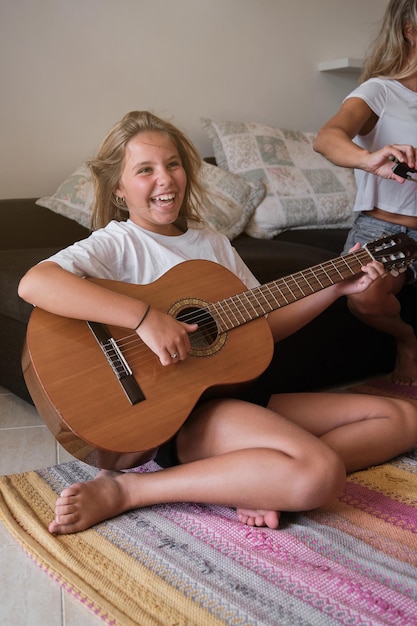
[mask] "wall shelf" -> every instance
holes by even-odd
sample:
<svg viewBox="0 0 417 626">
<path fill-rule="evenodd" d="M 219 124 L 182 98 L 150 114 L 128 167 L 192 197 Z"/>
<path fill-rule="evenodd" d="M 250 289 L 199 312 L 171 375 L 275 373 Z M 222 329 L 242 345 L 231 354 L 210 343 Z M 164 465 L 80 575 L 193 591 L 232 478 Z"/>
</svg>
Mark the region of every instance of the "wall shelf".
<svg viewBox="0 0 417 626">
<path fill-rule="evenodd" d="M 331 72 L 346 73 L 359 74 L 362 70 L 363 60 L 358 58 L 350 58 L 346 57 L 329 61 L 324 61 L 319 64 L 319 72 Z"/>
</svg>

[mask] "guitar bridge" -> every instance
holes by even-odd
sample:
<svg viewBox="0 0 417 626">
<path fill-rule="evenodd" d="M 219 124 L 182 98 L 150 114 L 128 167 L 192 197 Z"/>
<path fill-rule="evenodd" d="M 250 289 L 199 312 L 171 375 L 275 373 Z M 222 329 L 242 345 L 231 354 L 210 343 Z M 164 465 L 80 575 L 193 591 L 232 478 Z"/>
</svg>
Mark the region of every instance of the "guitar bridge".
<svg viewBox="0 0 417 626">
<path fill-rule="evenodd" d="M 130 367 L 118 345 L 105 326 L 96 322 L 87 321 L 87 324 L 98 343 L 106 359 L 113 371 L 131 404 L 134 405 L 146 399 L 134 376 Z"/>
</svg>

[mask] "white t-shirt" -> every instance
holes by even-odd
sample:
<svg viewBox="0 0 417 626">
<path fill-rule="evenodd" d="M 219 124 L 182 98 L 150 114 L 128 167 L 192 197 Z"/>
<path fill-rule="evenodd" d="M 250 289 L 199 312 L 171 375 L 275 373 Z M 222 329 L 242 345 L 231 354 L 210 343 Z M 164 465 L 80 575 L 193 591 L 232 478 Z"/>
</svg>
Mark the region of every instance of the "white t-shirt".
<svg viewBox="0 0 417 626">
<path fill-rule="evenodd" d="M 346 99 L 354 97 L 361 98 L 379 118 L 373 130 L 365 136 L 355 136 L 355 143 L 367 150 L 373 152 L 388 144 L 409 144 L 417 147 L 417 93 L 409 89 L 396 80 L 376 78 L 372 78 L 358 86 Z M 376 207 L 388 212 L 417 216 L 417 184 L 411 181 L 406 181 L 402 184 L 361 170 L 355 170 L 356 179 L 358 190 L 354 207 L 354 211 L 368 211 Z"/>
<path fill-rule="evenodd" d="M 107 226 L 94 232 L 88 237 L 62 250 L 46 260 L 55 262 L 68 271 L 82 277 L 109 279 L 135 284 L 149 284 L 153 282 L 177 264 L 187 260 L 201 259 L 217 262 L 230 270 L 241 279 L 249 290 L 260 284 L 225 236 L 205 228 L 191 227 L 182 235 L 172 237 L 158 234 L 139 227 L 129 219 L 125 222 L 111 221 Z"/>
</svg>

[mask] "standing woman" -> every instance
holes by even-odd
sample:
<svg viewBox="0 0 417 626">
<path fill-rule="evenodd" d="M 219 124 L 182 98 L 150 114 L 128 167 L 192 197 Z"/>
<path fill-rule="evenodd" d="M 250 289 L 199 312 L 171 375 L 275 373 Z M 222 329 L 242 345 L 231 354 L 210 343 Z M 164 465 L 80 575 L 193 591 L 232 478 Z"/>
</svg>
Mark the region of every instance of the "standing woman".
<svg viewBox="0 0 417 626">
<path fill-rule="evenodd" d="M 338 166 L 355 168 L 357 192 L 354 208 L 356 219 L 346 241 L 344 252 L 357 242 L 363 243 L 389 233 L 405 233 L 417 240 L 417 184 L 393 173 L 393 159 L 403 163 L 407 170 L 417 168 L 417 0 L 390 0 L 383 18 L 381 28 L 365 60 L 360 85 L 347 96 L 337 114 L 327 122 L 319 132 L 313 148 Z M 400 313 L 401 307 L 396 295 L 406 283 L 417 285 L 417 261 L 407 271 L 396 276 L 389 275 L 375 282 L 366 292 L 349 296 L 348 301 L 351 312 L 367 324 L 392 336 L 396 343 L 397 355 L 392 380 L 397 383 L 417 385 L 417 340 L 413 328 L 402 320 Z"/>
</svg>

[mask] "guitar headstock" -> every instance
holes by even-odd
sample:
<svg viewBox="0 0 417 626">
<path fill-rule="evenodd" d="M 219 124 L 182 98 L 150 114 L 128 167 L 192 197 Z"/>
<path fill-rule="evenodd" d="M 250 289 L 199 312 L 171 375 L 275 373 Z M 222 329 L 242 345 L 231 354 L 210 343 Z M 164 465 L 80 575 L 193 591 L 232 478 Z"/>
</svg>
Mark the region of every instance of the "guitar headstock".
<svg viewBox="0 0 417 626">
<path fill-rule="evenodd" d="M 390 235 L 374 241 L 368 242 L 364 247 L 371 255 L 373 259 L 382 263 L 387 271 L 395 268 L 400 271 L 408 266 L 413 260 L 417 258 L 417 242 L 403 233 Z"/>
</svg>

